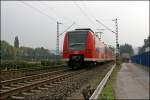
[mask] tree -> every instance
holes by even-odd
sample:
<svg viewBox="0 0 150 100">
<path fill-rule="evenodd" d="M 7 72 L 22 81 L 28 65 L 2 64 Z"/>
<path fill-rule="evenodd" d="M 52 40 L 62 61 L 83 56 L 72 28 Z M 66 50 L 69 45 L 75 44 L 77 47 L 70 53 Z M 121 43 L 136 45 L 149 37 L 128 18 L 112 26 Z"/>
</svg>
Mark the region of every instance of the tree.
<svg viewBox="0 0 150 100">
<path fill-rule="evenodd" d="M 14 59 L 19 60 L 17 59 L 22 60 L 41 60 L 54 59 L 55 57 L 56 56 L 49 51 L 50 50 L 43 48 L 45 47 L 37 48 L 23 47 L 17 48 L 15 48 L 20 46 L 17 46 L 17 43 L 15 44 L 14 42 L 14 45 L 16 45 L 16 47 L 14 47 L 7 42 L 3 40 L 4 41 L 0 41 L 0 53 L 1 59 L 10 60 Z M 19 44 L 18 37 L 16 37 L 15 40 L 18 41 L 18 45 Z"/>
<path fill-rule="evenodd" d="M 19 48 L 19 41 L 18 36 L 16 36 L 14 42 L 14 47 Z"/>
<path fill-rule="evenodd" d="M 1 59 L 14 59 L 15 53 L 14 54 L 15 50 L 14 47 L 9 44 L 8 42 L 4 41 L 0 41 L 0 51 Z"/>
<path fill-rule="evenodd" d="M 120 48 L 120 52 L 121 54 L 126 53 L 127 53 L 131 56 L 134 54 L 132 46 L 128 44 L 123 44 L 125 45 L 121 45 Z"/>
<path fill-rule="evenodd" d="M 145 49 L 150 46 L 150 34 L 147 39 L 144 39 L 144 44 L 141 48 L 140 46 L 139 49 L 138 54 L 140 54 L 146 51 L 145 50 Z"/>
</svg>

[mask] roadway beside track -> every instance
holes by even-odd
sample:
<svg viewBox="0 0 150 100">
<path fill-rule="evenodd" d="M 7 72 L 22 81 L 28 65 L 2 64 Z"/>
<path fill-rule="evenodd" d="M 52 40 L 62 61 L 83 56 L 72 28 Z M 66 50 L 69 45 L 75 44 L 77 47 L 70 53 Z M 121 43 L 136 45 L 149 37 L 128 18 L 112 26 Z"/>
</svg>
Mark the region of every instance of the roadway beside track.
<svg viewBox="0 0 150 100">
<path fill-rule="evenodd" d="M 149 72 L 141 69 L 140 67 L 132 63 L 124 63 L 123 62 L 122 67 L 117 76 L 116 85 L 116 99 L 148 99 L 150 98 L 149 95 Z"/>
</svg>

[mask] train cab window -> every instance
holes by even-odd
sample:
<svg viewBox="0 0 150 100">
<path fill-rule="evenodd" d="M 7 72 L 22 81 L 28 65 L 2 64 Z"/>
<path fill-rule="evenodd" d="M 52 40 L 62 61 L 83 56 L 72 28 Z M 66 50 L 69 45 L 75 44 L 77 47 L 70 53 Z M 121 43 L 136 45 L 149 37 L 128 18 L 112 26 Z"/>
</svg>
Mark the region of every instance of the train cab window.
<svg viewBox="0 0 150 100">
<path fill-rule="evenodd" d="M 100 50 L 101 53 L 104 53 L 105 51 L 104 47 L 101 47 Z"/>
<path fill-rule="evenodd" d="M 100 48 L 98 48 L 100 47 L 96 48 L 96 52 L 100 52 Z"/>
<path fill-rule="evenodd" d="M 69 48 L 69 49 L 74 50 L 81 50 L 85 49 L 86 45 L 87 33 L 89 31 L 71 31 L 73 32 L 68 32 L 68 38 L 69 42 L 68 40 Z"/>
</svg>

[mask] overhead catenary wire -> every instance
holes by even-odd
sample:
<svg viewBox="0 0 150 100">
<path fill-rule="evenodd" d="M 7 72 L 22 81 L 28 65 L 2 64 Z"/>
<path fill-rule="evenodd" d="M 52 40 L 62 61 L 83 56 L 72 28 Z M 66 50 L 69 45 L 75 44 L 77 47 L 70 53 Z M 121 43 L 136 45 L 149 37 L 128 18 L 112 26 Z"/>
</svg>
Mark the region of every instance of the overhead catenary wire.
<svg viewBox="0 0 150 100">
<path fill-rule="evenodd" d="M 26 3 L 23 1 L 21 1 L 22 3 L 31 8 L 42 14 L 46 16 L 54 22 L 57 22 L 57 19 L 54 18 L 43 12 L 35 7 L 34 7 L 28 3 Z M 83 15 L 89 19 L 91 23 L 92 21 L 88 16 L 76 2 L 73 3 L 79 8 Z M 114 33 L 116 32 L 113 31 L 108 27 L 101 22 L 102 21 L 97 20 L 96 21 L 106 28 L 108 30 Z"/>
<path fill-rule="evenodd" d="M 88 17 L 88 13 L 87 15 L 82 8 L 74 1 L 72 2 L 78 7 L 81 12 L 88 20 L 90 22 L 93 24 L 96 24 Z"/>
<path fill-rule="evenodd" d="M 113 33 L 117 33 L 115 32 L 108 27 L 100 21 L 98 20 L 96 20 L 96 21 L 108 30 Z"/>
<path fill-rule="evenodd" d="M 54 8 L 49 6 L 45 3 L 41 1 L 41 4 L 45 7 L 50 10 L 57 16 L 61 15 L 57 13 L 55 9 L 54 11 Z M 63 15 L 60 16 L 67 20 L 73 22 L 75 22 L 73 20 Z"/>
<path fill-rule="evenodd" d="M 47 5 L 44 3 L 42 1 L 41 3 L 43 6 L 46 7 L 47 9 L 49 9 L 55 13 L 56 16 L 58 16 L 58 14 L 55 12 L 52 7 L 49 8 L 49 7 L 47 7 Z M 63 33 L 70 29 L 73 25 L 77 23 L 74 21 L 73 24 L 70 25 L 68 28 L 66 28 L 64 31 L 57 36 L 61 36 Z M 65 19 L 68 19 L 68 18 L 65 18 L 65 16 L 63 16 Z M 68 20 L 73 21 L 71 19 Z M 61 23 L 63 26 L 64 24 Z M 62 16 L 62 15 L 61 15 Z"/>
<path fill-rule="evenodd" d="M 52 21 L 56 23 L 57 21 L 58 20 L 54 18 L 43 12 L 37 8 L 28 3 L 27 3 L 23 1 L 21 1 L 23 4 L 33 9 L 41 14 L 46 16 L 47 17 Z"/>
<path fill-rule="evenodd" d="M 89 14 L 92 18 L 96 19 L 96 18 L 91 11 L 89 7 L 88 9 L 86 5 L 84 2 L 84 0 L 80 0 L 83 5 L 84 8 L 88 10 L 88 13 L 91 13 Z"/>
<path fill-rule="evenodd" d="M 47 7 L 47 5 L 45 3 L 41 2 L 40 1 L 40 5 L 42 5 L 46 8 L 52 11 L 57 17 L 57 18 L 60 17 L 60 15 L 55 12 L 57 11 L 53 11 L 55 10 L 51 7 Z M 62 24 L 64 27 L 66 26 L 62 23 Z M 66 20 L 68 18 L 66 18 L 63 16 Z M 70 18 L 69 20 L 71 21 Z M 62 17 L 62 14 L 61 16 Z"/>
<path fill-rule="evenodd" d="M 114 31 L 113 31 L 108 27 L 100 21 L 98 19 L 100 25 L 101 24 L 103 26 L 108 30 L 114 33 Z M 90 14 L 92 18 L 94 18 L 97 22 L 97 19 L 91 11 L 89 7 L 88 8 L 89 13 L 92 13 Z M 84 0 L 80 0 L 83 5 L 87 8 L 87 7 Z"/>
<path fill-rule="evenodd" d="M 40 3 L 46 8 L 52 11 L 56 16 L 60 16 L 69 21 L 74 23 L 78 26 L 79 26 L 81 25 L 77 24 L 77 22 L 72 20 L 72 19 L 69 18 L 63 15 L 59 15 L 54 9 L 53 7 L 49 7 L 48 5 L 41 1 Z M 66 26 L 64 24 L 61 25 Z"/>
<path fill-rule="evenodd" d="M 66 29 L 64 30 L 66 31 L 64 31 L 60 34 L 58 35 L 60 36 L 65 32 L 70 29 L 74 24 L 76 24 L 74 21 L 73 24 L 72 24 Z"/>
<path fill-rule="evenodd" d="M 95 20 L 93 21 L 95 22 L 96 17 L 94 15 L 91 11 L 89 7 L 87 7 L 85 1 L 84 0 L 80 0 L 84 8 L 87 9 L 88 12 L 90 17 Z"/>
</svg>

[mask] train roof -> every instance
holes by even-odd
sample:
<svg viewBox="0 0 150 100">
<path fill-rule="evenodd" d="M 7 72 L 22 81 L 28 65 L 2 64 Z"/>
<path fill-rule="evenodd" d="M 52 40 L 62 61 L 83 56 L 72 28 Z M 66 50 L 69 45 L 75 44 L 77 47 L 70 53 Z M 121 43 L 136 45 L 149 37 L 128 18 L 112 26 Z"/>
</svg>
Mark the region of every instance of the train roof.
<svg viewBox="0 0 150 100">
<path fill-rule="evenodd" d="M 100 42 L 102 40 L 97 36 L 99 35 L 95 34 L 93 30 L 89 28 L 78 28 L 76 29 L 71 31 L 67 31 L 69 32 L 82 31 L 88 31 L 86 32 L 90 31 L 93 32 L 95 36 L 99 39 Z M 109 46 L 103 42 L 103 44 L 107 46 L 108 48 Z"/>
<path fill-rule="evenodd" d="M 94 33 L 94 31 L 92 29 L 88 28 L 79 28 L 71 31 L 67 31 L 69 32 L 82 31 L 88 31 L 86 32 L 90 31 Z"/>
<path fill-rule="evenodd" d="M 88 28 L 78 28 L 74 30 L 83 30 L 92 31 L 94 34 L 94 31 L 92 29 Z"/>
</svg>

